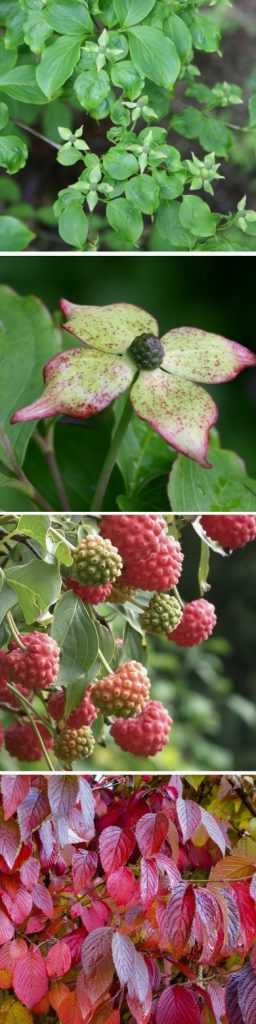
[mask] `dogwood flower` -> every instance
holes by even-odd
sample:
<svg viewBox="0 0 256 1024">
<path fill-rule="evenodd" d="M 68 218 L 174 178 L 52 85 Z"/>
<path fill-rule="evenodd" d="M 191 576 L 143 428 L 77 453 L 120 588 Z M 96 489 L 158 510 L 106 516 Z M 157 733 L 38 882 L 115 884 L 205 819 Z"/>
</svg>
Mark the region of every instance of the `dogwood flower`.
<svg viewBox="0 0 256 1024">
<path fill-rule="evenodd" d="M 51 359 L 44 368 L 45 390 L 42 396 L 30 405 L 16 411 L 12 418 L 13 423 L 65 414 L 77 418 L 87 418 L 102 410 L 125 391 L 130 388 L 130 399 L 135 413 L 155 430 L 174 448 L 193 459 L 206 468 L 210 468 L 207 457 L 210 428 L 217 422 L 218 410 L 211 396 L 200 385 L 204 383 L 216 384 L 232 379 L 246 367 L 256 365 L 256 356 L 243 346 L 218 335 L 195 328 L 185 327 L 171 329 L 160 340 L 157 321 L 145 310 L 130 304 L 118 303 L 99 307 L 77 305 L 61 299 L 61 310 L 69 318 L 64 328 L 80 341 L 79 347 L 69 349 Z"/>
</svg>

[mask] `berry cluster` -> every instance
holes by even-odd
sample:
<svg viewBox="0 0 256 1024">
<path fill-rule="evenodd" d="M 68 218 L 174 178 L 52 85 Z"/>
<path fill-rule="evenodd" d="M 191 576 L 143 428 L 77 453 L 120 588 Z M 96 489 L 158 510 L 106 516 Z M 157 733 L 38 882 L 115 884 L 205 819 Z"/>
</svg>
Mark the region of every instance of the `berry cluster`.
<svg viewBox="0 0 256 1024">
<path fill-rule="evenodd" d="M 96 741 L 92 727 L 99 714 L 104 718 L 113 739 L 122 750 L 141 757 L 151 757 L 160 752 L 168 742 L 172 720 L 161 702 L 150 698 L 151 684 L 145 666 L 136 660 L 126 660 L 121 640 L 115 641 L 115 669 L 110 669 L 102 678 L 102 664 L 97 662 L 96 671 L 78 706 L 71 711 L 66 708 L 66 692 L 58 683 L 61 652 L 55 640 L 45 632 L 38 630 L 18 635 L 16 626 L 6 649 L 0 651 L 0 704 L 12 718 L 5 729 L 0 721 L 0 746 L 4 744 L 10 755 L 29 762 L 40 759 L 43 751 L 51 751 L 69 769 L 75 760 L 92 756 Z M 75 548 L 70 575 L 65 571 L 62 589 L 73 591 L 82 602 L 91 606 L 111 601 L 114 614 L 125 614 L 126 603 L 134 604 L 140 630 L 147 634 L 161 635 L 181 647 L 190 647 L 200 644 L 211 636 L 217 621 L 214 605 L 202 596 L 184 604 L 177 588 L 182 569 L 183 553 L 180 542 L 169 533 L 165 517 L 157 514 L 105 514 L 101 520 L 101 534 L 91 533 Z M 232 551 L 256 539 L 256 515 L 203 515 L 200 520 L 204 538 Z M 98 610 L 89 611 L 97 626 L 104 615 L 104 604 L 99 618 Z M 35 694 L 40 694 L 41 715 L 38 701 L 34 704 Z"/>
</svg>

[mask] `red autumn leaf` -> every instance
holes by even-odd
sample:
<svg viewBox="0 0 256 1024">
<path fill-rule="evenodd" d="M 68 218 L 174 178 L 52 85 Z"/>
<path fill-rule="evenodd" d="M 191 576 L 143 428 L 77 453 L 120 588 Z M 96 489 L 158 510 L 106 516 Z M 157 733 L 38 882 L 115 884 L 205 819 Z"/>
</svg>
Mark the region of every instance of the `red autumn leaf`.
<svg viewBox="0 0 256 1024">
<path fill-rule="evenodd" d="M 170 888 L 178 883 L 181 879 L 181 875 L 179 870 L 174 862 L 167 855 L 162 853 L 158 853 L 155 857 L 155 860 L 159 871 L 166 875 Z"/>
<path fill-rule="evenodd" d="M 14 934 L 14 927 L 8 916 L 4 912 L 4 911 L 0 909 L 0 946 L 4 945 L 7 942 L 13 938 Z"/>
<path fill-rule="evenodd" d="M 81 956 L 82 964 L 85 974 L 90 974 L 94 967 L 111 952 L 113 929 L 109 927 L 100 927 L 90 934 L 85 940 L 82 947 L 82 952 Z"/>
<path fill-rule="evenodd" d="M 240 946 L 246 953 L 255 939 L 256 933 L 256 906 L 255 902 L 251 897 L 247 881 L 241 880 L 236 883 L 234 887 L 234 891 L 239 911 L 241 924 L 240 931 Z"/>
<path fill-rule="evenodd" d="M 19 959 L 15 966 L 13 978 L 13 988 L 18 999 L 30 1010 L 46 993 L 48 989 L 48 982 L 45 962 L 39 950 L 36 946 L 31 946 L 23 957 Z"/>
<path fill-rule="evenodd" d="M 225 1004 L 226 1016 L 228 1024 L 245 1024 L 242 1014 L 238 999 L 239 977 L 239 973 L 235 974 L 228 979 L 226 991 L 225 996 Z"/>
<path fill-rule="evenodd" d="M 112 873 L 107 879 L 107 892 L 117 904 L 121 906 L 128 905 L 135 892 L 137 887 L 137 883 L 132 871 L 128 867 L 123 866 Z"/>
<path fill-rule="evenodd" d="M 1 790 L 3 801 L 4 814 L 5 820 L 9 820 L 15 812 L 17 808 L 24 799 L 30 788 L 30 780 L 29 776 L 23 775 L 2 775 L 1 780 Z"/>
<path fill-rule="evenodd" d="M 48 798 L 45 792 L 42 791 L 38 788 L 32 786 L 25 797 L 22 803 L 18 806 L 17 813 L 20 828 L 21 836 L 24 841 L 30 838 L 31 834 L 44 820 L 47 816 L 50 810 Z"/>
<path fill-rule="evenodd" d="M 58 775 L 56 776 L 52 775 L 48 781 L 48 796 L 51 810 L 55 819 L 64 817 L 68 819 L 71 810 L 76 801 L 78 793 L 78 782 L 76 777 Z"/>
<path fill-rule="evenodd" d="M 191 838 L 201 822 L 201 818 L 202 814 L 201 809 L 198 804 L 190 800 L 185 800 L 180 797 L 177 800 L 176 807 L 177 815 L 182 835 L 183 842 L 186 843 Z"/>
<path fill-rule="evenodd" d="M 136 826 L 135 832 L 137 841 L 140 851 L 144 857 L 149 857 L 158 852 L 168 833 L 168 820 L 165 814 L 161 812 L 155 814 L 150 813 L 142 816 Z"/>
<path fill-rule="evenodd" d="M 0 823 L 0 855 L 2 856 L 8 867 L 12 869 L 20 850 L 21 844 L 21 840 L 20 831 L 17 823 L 13 820 L 11 821 Z"/>
<path fill-rule="evenodd" d="M 212 840 L 219 848 L 223 856 L 225 855 L 226 843 L 224 832 L 222 830 L 221 823 L 216 820 L 212 814 L 211 814 L 203 808 L 201 812 L 201 820 L 209 836 Z"/>
<path fill-rule="evenodd" d="M 47 973 L 50 978 L 60 978 L 67 973 L 71 965 L 71 955 L 69 947 L 65 942 L 65 940 L 59 940 L 50 949 L 46 958 L 46 965 Z"/>
<path fill-rule="evenodd" d="M 159 914 L 161 933 L 166 936 L 172 948 L 175 959 L 179 959 L 185 952 L 192 927 L 195 910 L 195 897 L 193 887 L 185 882 L 180 882 L 173 890 L 172 894 L 165 909 L 161 909 Z"/>
<path fill-rule="evenodd" d="M 145 908 L 149 906 L 156 895 L 158 891 L 159 875 L 157 864 L 153 860 L 142 857 L 141 861 L 140 880 L 140 894 L 142 903 Z"/>
<path fill-rule="evenodd" d="M 99 840 L 99 849 L 102 866 L 107 875 L 126 863 L 133 851 L 135 846 L 135 838 L 133 834 L 130 830 L 123 830 L 117 826 L 110 826 L 101 833 Z"/>
<path fill-rule="evenodd" d="M 179 985 L 172 985 L 161 994 L 157 1004 L 156 1015 L 156 1024 L 200 1024 L 201 1016 L 199 1008 L 193 993 L 183 986 Z"/>
<path fill-rule="evenodd" d="M 53 916 L 53 903 L 51 895 L 46 886 L 43 883 L 37 882 L 32 891 L 32 896 L 33 902 L 36 907 L 42 911 L 45 916 L 51 919 Z"/>
<path fill-rule="evenodd" d="M 57 840 L 53 823 L 50 818 L 43 822 L 39 831 L 39 834 L 42 846 L 41 855 L 41 862 L 43 867 L 48 869 L 54 865 L 58 850 Z"/>
<path fill-rule="evenodd" d="M 20 877 L 23 884 L 28 890 L 32 891 L 33 887 L 38 881 L 40 873 L 40 864 L 35 858 L 31 856 L 27 860 L 22 866 L 20 872 Z"/>
<path fill-rule="evenodd" d="M 19 884 L 18 880 L 13 878 L 5 882 L 6 887 L 2 894 L 2 900 L 13 922 L 17 925 L 22 924 L 26 919 L 30 913 L 32 908 L 32 895 L 24 887 Z"/>
<path fill-rule="evenodd" d="M 85 778 L 80 777 L 79 782 L 79 792 L 81 807 L 82 814 L 85 827 L 88 833 L 94 833 L 95 800 L 94 799 L 91 787 Z"/>
<path fill-rule="evenodd" d="M 112 939 L 112 954 L 115 967 L 121 986 L 127 984 L 129 980 L 133 976 L 134 970 L 135 948 L 133 943 L 128 936 L 120 932 L 115 932 Z"/>
<path fill-rule="evenodd" d="M 74 888 L 74 892 L 79 895 L 84 892 L 85 888 L 94 876 L 97 868 L 98 858 L 97 853 L 88 851 L 83 849 L 74 852 L 72 860 L 72 875 Z"/>
</svg>

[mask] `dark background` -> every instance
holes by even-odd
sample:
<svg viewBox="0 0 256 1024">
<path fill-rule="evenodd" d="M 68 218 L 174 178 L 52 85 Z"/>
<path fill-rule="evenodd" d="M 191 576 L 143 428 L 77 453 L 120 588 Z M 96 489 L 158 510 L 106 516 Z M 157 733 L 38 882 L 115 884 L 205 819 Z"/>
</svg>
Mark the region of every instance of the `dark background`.
<svg viewBox="0 0 256 1024">
<path fill-rule="evenodd" d="M 126 301 L 143 306 L 159 319 L 161 333 L 176 326 L 191 325 L 214 331 L 243 344 L 256 352 L 255 308 L 256 264 L 254 256 L 166 256 L 137 255 L 120 257 L 116 255 L 97 256 L 35 256 L 24 255 L 0 258 L 0 282 L 8 284 L 24 295 L 34 291 L 53 311 L 57 310 L 59 297 L 63 295 L 76 302 L 88 304 L 101 304 L 119 301 Z M 245 461 L 249 475 L 256 476 L 256 449 L 253 425 L 256 408 L 256 370 L 250 369 L 233 381 L 210 389 L 220 409 L 219 426 L 222 446 L 236 451 Z"/>
</svg>

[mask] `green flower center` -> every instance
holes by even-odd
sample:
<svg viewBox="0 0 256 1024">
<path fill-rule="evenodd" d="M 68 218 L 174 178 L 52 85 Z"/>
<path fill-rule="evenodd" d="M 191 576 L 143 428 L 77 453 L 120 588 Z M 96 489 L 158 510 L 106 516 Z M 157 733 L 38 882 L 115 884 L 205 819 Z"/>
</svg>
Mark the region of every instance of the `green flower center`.
<svg viewBox="0 0 256 1024">
<path fill-rule="evenodd" d="M 136 337 L 129 348 L 129 353 L 136 364 L 136 365 L 142 369 L 153 370 L 161 365 L 164 355 L 164 348 L 160 339 L 155 336 L 145 333 Z"/>
</svg>

